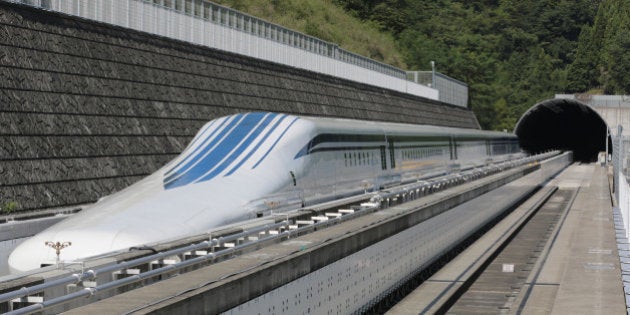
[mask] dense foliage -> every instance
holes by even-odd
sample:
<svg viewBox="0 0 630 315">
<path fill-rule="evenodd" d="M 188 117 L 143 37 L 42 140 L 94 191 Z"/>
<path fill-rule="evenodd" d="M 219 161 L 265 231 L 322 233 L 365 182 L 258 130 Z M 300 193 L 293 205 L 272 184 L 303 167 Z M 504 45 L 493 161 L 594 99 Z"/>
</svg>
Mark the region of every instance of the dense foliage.
<svg viewBox="0 0 630 315">
<path fill-rule="evenodd" d="M 511 130 L 519 117 L 532 105 L 557 93 L 581 93 L 589 91 L 630 94 L 630 53 L 630 2 L 625 0 L 367 0 L 224 0 L 219 2 L 289 27 L 338 43 L 344 48 L 412 70 L 430 70 L 430 61 L 435 61 L 438 71 L 468 83 L 470 91 L 470 104 L 484 129 Z"/>
<path fill-rule="evenodd" d="M 573 64 L 568 69 L 568 81 L 567 90 L 574 92 L 579 92 L 597 87 L 606 94 L 630 94 L 630 36 L 630 2 L 626 0 L 605 0 L 602 1 L 592 26 L 585 26 L 579 40 L 579 48 Z"/>
<path fill-rule="evenodd" d="M 598 1 L 589 0 L 529 1 L 517 0 L 403 0 L 334 0 L 357 18 L 376 21 L 382 30 L 394 34 L 409 69 L 427 69 L 431 60 L 435 61 L 439 71 L 468 83 L 470 95 L 470 104 L 484 129 L 512 130 L 520 115 L 538 101 L 553 97 L 554 93 L 566 91 L 567 71 L 575 57 L 582 28 L 591 24 L 596 14 Z"/>
</svg>

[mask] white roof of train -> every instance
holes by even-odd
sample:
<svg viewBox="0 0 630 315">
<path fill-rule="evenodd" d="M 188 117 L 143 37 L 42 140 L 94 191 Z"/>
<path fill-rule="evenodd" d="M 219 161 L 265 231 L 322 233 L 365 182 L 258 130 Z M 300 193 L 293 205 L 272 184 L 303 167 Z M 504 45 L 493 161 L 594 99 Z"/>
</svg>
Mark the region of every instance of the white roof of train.
<svg viewBox="0 0 630 315">
<path fill-rule="evenodd" d="M 412 132 L 417 133 L 441 135 L 447 134 L 465 136 L 498 137 L 517 137 L 512 133 L 471 129 L 426 125 L 420 125 L 400 123 L 373 121 L 368 121 L 340 118 L 301 116 L 299 118 L 312 122 L 320 128 L 326 130 L 336 130 L 342 132 L 352 131 L 356 133 L 382 131 L 387 134 L 408 133 Z"/>
</svg>

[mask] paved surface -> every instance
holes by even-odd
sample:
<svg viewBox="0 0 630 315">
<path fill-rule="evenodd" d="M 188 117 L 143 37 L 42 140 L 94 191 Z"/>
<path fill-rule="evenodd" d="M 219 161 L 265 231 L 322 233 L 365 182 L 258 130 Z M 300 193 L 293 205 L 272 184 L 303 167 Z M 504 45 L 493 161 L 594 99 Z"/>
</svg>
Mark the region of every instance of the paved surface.
<svg viewBox="0 0 630 315">
<path fill-rule="evenodd" d="M 612 205 L 606 169 L 593 165 L 572 166 L 558 182 L 559 188 L 579 187 L 578 195 L 553 243 L 547 259 L 537 265 L 535 270 L 540 270 L 539 274 L 532 274 L 521 292 L 529 295 L 519 294 L 520 310 L 525 314 L 626 314 L 625 301 L 621 279 L 620 265 L 616 246 L 614 226 L 612 216 Z"/>
<path fill-rule="evenodd" d="M 569 168 L 464 252 L 389 311 L 390 314 L 408 314 L 431 313 L 442 311 L 439 307 L 450 298 L 456 299 L 464 284 L 476 270 L 484 271 L 479 277 L 479 282 L 472 285 L 448 313 L 457 314 L 475 314 L 626 314 L 612 215 L 612 207 L 606 170 L 595 165 L 574 165 Z M 540 212 L 549 222 L 529 231 L 529 237 L 525 228 L 515 237 L 516 243 L 497 252 L 496 258 L 492 255 L 524 219 L 532 213 L 537 204 L 549 196 L 548 209 L 541 208 Z M 514 264 L 514 273 L 502 274 L 504 264 Z"/>
</svg>

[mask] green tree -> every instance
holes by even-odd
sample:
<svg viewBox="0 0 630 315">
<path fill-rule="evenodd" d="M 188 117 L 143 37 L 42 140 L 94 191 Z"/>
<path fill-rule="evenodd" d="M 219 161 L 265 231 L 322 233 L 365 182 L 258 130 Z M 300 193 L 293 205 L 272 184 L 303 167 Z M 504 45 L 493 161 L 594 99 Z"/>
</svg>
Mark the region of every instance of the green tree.
<svg viewBox="0 0 630 315">
<path fill-rule="evenodd" d="M 586 91 L 591 88 L 598 85 L 598 71 L 597 66 L 599 63 L 599 53 L 593 41 L 593 31 L 591 27 L 585 26 L 582 31 L 579 40 L 579 44 L 575 59 L 568 67 L 568 80 L 565 91 L 573 93 Z"/>
<path fill-rule="evenodd" d="M 618 32 L 616 39 L 612 42 L 608 48 L 609 59 L 608 66 L 610 81 L 608 91 L 615 94 L 630 94 L 630 31 L 626 30 Z"/>
</svg>

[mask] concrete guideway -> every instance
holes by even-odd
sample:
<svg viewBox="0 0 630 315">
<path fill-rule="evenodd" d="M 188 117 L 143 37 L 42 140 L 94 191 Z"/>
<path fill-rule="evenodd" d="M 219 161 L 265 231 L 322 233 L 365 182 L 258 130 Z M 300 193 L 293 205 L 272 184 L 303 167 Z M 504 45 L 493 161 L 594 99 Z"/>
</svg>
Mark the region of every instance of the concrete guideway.
<svg viewBox="0 0 630 315">
<path fill-rule="evenodd" d="M 324 267 L 350 254 L 406 229 L 453 206 L 452 202 L 465 196 L 471 197 L 478 196 L 482 191 L 473 192 L 463 185 L 408 203 L 330 227 L 324 230 L 293 239 L 285 243 L 267 247 L 264 252 L 255 252 L 237 257 L 232 260 L 210 266 L 158 283 L 72 310 L 70 313 L 88 313 L 97 312 L 116 313 L 135 312 L 139 313 L 156 312 L 203 312 L 212 313 L 226 311 L 254 298 L 258 301 L 261 294 L 297 279 L 309 278 L 308 274 L 325 269 Z M 331 294 L 337 295 L 336 285 L 347 286 L 333 275 L 332 280 L 323 277 L 311 290 L 319 291 L 319 286 L 324 283 L 319 296 Z M 518 190 L 533 190 L 543 177 L 534 174 L 538 179 L 534 181 L 521 183 Z M 472 185 L 474 191 L 494 179 L 490 177 Z M 277 306 L 289 312 L 295 310 L 292 301 L 289 306 L 285 304 Z M 394 256 L 380 256 L 382 261 L 395 258 Z M 296 297 L 303 305 L 313 299 L 301 299 Z M 328 306 L 323 304 L 317 307 L 336 307 L 328 301 Z M 332 288 L 326 286 L 326 281 L 331 282 Z M 298 295 L 299 291 L 291 292 Z M 304 293 L 309 294 L 308 288 Z M 310 311 L 317 312 L 316 308 Z M 379 276 L 378 272 L 373 276 Z"/>
<path fill-rule="evenodd" d="M 573 165 L 518 208 L 470 247 L 390 310 L 389 314 L 410 314 L 442 312 L 485 313 L 493 309 L 502 314 L 625 314 L 625 306 L 618 255 L 615 246 L 615 233 L 612 220 L 612 208 L 606 169 L 593 165 Z M 530 215 L 534 216 L 539 207 L 543 213 L 545 206 L 562 208 L 557 215 L 557 224 L 550 225 L 545 242 L 536 244 L 534 250 L 523 253 L 526 240 L 539 235 L 522 236 L 516 233 L 522 232 L 527 233 L 527 226 L 520 228 Z M 501 272 L 510 270 L 510 266 L 514 268 L 512 276 L 516 283 L 510 283 Z M 523 261 L 506 262 L 524 254 Z M 561 194 L 569 196 L 562 205 Z M 541 229 L 535 230 L 530 229 L 529 233 L 541 233 Z M 468 308 L 456 305 L 460 303 L 468 303 Z M 492 290 L 492 281 L 496 281 L 494 290 Z M 517 241 L 509 243 L 511 236 Z M 486 285 L 477 285 L 476 280 Z M 482 299 L 475 302 L 475 296 Z M 507 283 L 507 293 L 503 287 Z"/>
</svg>

